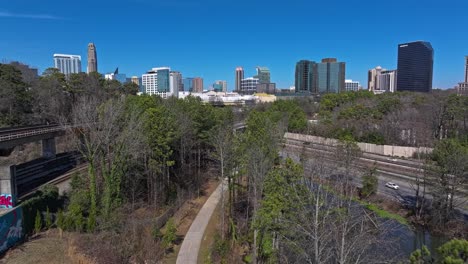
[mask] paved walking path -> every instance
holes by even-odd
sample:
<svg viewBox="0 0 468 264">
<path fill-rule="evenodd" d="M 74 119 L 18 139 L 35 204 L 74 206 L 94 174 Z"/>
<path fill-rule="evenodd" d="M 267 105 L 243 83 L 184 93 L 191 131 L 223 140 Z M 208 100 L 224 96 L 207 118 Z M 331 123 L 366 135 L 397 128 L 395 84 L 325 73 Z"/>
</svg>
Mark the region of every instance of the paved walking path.
<svg viewBox="0 0 468 264">
<path fill-rule="evenodd" d="M 216 189 L 211 195 L 205 203 L 199 212 L 192 224 L 184 239 L 180 250 L 178 254 L 177 260 L 176 264 L 196 264 L 198 260 L 198 256 L 201 243 L 205 230 L 215 209 L 217 205 L 221 199 L 221 195 L 222 191 L 227 190 L 227 185 L 225 181 L 223 185 L 220 183 Z"/>
</svg>

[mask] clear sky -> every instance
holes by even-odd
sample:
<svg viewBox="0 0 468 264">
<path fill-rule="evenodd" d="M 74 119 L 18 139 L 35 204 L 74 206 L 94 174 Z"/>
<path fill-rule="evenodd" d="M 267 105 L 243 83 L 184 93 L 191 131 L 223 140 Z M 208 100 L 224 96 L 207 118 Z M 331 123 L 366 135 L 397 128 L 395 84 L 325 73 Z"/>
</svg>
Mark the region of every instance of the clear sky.
<svg viewBox="0 0 468 264">
<path fill-rule="evenodd" d="M 468 54 L 468 0 L 393 0 L 389 1 L 349 0 L 328 0 L 324 1 L 302 0 L 277 1 L 273 0 L 122 0 L 118 1 L 60 0 L 43 1 L 31 0 L 0 0 L 0 60 L 17 60 L 39 68 L 41 72 L 47 68 L 53 66 L 53 53 L 81 54 L 83 70 L 86 70 L 87 43 L 94 42 L 97 48 L 100 73 L 112 72 L 117 67 L 128 76 L 141 74 L 153 67 L 168 66 L 181 72 L 186 77 L 203 76 L 205 88 L 218 79 L 228 80 L 228 89 L 233 90 L 235 66 L 244 66 L 246 77 L 254 75 L 256 66 L 270 67 L 272 81 L 277 83 L 277 87 L 284 88 L 294 85 L 295 63 L 301 59 L 319 60 L 325 57 L 334 57 L 346 62 L 346 78 L 360 81 L 367 88 L 367 70 L 379 65 L 390 70 L 397 67 L 397 44 L 417 40 L 430 41 L 435 50 L 434 77 L 434 87 L 449 88 L 463 80 L 464 56 Z"/>
</svg>

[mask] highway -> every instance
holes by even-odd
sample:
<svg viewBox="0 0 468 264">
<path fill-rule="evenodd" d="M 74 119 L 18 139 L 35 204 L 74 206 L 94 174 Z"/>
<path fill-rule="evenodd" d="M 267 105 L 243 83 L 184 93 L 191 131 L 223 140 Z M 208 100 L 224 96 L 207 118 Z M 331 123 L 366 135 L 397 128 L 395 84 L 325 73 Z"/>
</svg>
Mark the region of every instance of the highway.
<svg viewBox="0 0 468 264">
<path fill-rule="evenodd" d="M 415 193 L 414 186 L 416 177 L 422 174 L 423 163 L 418 161 L 401 159 L 368 153 L 363 153 L 363 155 L 355 162 L 353 172 L 350 172 L 351 180 L 356 187 L 361 187 L 362 178 L 361 180 L 362 170 L 366 170 L 375 165 L 377 166 L 378 188 L 377 193 L 405 204 L 406 203 L 413 203 L 415 200 Z M 331 146 L 289 139 L 285 139 L 283 143 L 283 148 L 280 152 L 280 156 L 284 158 L 289 157 L 297 162 L 301 162 L 301 158 L 305 160 L 306 170 L 307 172 L 307 163 L 313 163 L 315 159 L 322 163 L 326 163 L 329 168 L 333 168 L 333 173 L 338 174 L 344 174 L 343 169 L 338 168 L 336 158 L 336 148 Z M 454 203 L 463 214 L 468 215 L 468 203 L 466 197 L 466 187 L 460 195 L 455 196 Z M 388 182 L 393 182 L 399 186 L 399 190 L 390 189 L 384 185 Z M 428 199 L 432 198 L 431 194 L 425 194 Z M 430 193 L 429 186 L 425 192 Z M 360 170 L 361 173 L 355 173 Z"/>
</svg>

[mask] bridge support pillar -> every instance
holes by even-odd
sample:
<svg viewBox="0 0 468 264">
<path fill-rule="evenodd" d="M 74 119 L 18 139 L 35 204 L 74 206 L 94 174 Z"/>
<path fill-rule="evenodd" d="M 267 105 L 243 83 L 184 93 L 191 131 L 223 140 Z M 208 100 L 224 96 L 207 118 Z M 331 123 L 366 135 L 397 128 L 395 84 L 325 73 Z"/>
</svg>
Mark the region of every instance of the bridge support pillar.
<svg viewBox="0 0 468 264">
<path fill-rule="evenodd" d="M 42 142 L 42 156 L 46 158 L 55 158 L 56 154 L 56 149 L 55 138 L 51 138 L 49 139 L 43 139 Z"/>
<path fill-rule="evenodd" d="M 0 208 L 12 208 L 15 206 L 16 198 L 16 185 L 14 179 L 14 170 L 13 166 L 7 165 L 0 165 Z"/>
</svg>

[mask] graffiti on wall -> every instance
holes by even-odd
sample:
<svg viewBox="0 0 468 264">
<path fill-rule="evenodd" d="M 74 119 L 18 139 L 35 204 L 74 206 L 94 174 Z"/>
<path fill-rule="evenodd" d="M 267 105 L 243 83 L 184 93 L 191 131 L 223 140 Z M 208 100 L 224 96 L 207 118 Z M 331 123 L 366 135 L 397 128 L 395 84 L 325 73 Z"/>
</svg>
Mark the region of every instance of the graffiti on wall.
<svg viewBox="0 0 468 264">
<path fill-rule="evenodd" d="M 23 237 L 22 218 L 22 207 L 18 207 L 1 216 L 0 217 L 0 253 L 2 253 L 8 249 L 13 246 Z"/>
<path fill-rule="evenodd" d="M 0 208 L 13 208 L 13 198 L 11 194 L 0 194 Z"/>
</svg>

